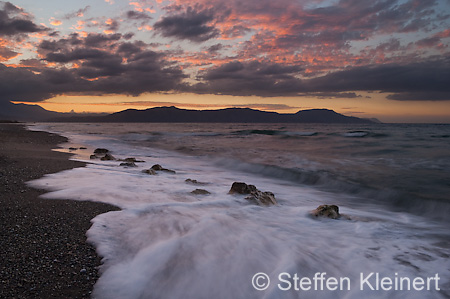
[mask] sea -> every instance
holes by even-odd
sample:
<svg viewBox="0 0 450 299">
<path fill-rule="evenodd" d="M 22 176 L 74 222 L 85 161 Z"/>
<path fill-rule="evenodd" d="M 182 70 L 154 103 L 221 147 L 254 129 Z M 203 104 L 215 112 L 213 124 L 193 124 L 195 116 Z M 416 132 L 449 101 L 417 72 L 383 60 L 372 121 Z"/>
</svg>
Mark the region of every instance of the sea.
<svg viewBox="0 0 450 299">
<path fill-rule="evenodd" d="M 72 153 L 72 159 L 87 162 L 86 166 L 48 175 L 27 183 L 34 187 L 49 190 L 43 197 L 50 200 L 67 199 L 108 203 L 121 209 L 96 216 L 86 236 L 102 258 L 101 275 L 94 288 L 93 298 L 411 298 L 450 298 L 450 124 L 293 124 L 153 123 L 36 123 L 27 125 L 29 129 L 55 133 L 68 137 L 70 141 L 55 150 Z M 244 182 L 273 193 L 278 203 L 273 206 L 260 206 L 246 199 L 245 195 L 227 193 L 234 182 Z M 136 167 L 120 166 L 120 161 L 104 161 L 90 158 L 96 148 L 107 148 L 116 159 L 137 158 Z M 324 204 L 337 206 L 344 217 L 333 219 L 312 217 L 309 212 Z M 155 176 L 142 172 L 157 164 L 176 172 L 158 171 Z M 205 189 L 211 194 L 192 194 L 195 189 Z"/>
</svg>

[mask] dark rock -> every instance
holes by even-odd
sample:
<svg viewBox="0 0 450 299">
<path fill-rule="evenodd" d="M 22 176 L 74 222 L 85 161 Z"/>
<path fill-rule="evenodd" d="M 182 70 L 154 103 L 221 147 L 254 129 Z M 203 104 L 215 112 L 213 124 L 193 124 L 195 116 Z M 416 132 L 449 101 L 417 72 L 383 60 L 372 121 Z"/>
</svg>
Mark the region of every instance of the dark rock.
<svg viewBox="0 0 450 299">
<path fill-rule="evenodd" d="M 94 150 L 94 153 L 97 154 L 104 154 L 109 153 L 109 150 L 107 149 L 102 148 L 98 148 Z"/>
<path fill-rule="evenodd" d="M 90 155 L 90 159 L 98 159 L 99 157 L 95 155 Z"/>
<path fill-rule="evenodd" d="M 126 158 L 119 161 L 130 162 L 137 163 L 144 162 L 146 161 L 142 161 L 135 159 L 137 158 L 132 157 L 134 158 Z"/>
<path fill-rule="evenodd" d="M 191 194 L 200 195 L 207 195 L 212 194 L 208 191 L 203 189 L 196 189 L 192 191 Z"/>
<path fill-rule="evenodd" d="M 155 170 L 151 169 L 147 169 L 149 170 L 144 170 L 141 172 L 151 175 L 156 175 L 157 174 Z"/>
<path fill-rule="evenodd" d="M 247 185 L 246 183 L 240 182 L 234 182 L 228 194 L 232 194 L 236 193 L 241 194 L 250 194 L 258 189 L 253 185 Z"/>
<path fill-rule="evenodd" d="M 121 165 L 119 166 L 132 167 L 137 167 L 137 165 L 135 163 L 131 162 L 124 162 L 119 164 Z"/>
<path fill-rule="evenodd" d="M 335 205 L 320 205 L 314 210 L 310 212 L 310 215 L 314 217 L 324 217 L 334 219 L 338 219 L 342 216 L 339 213 L 339 207 Z"/>
<path fill-rule="evenodd" d="M 116 160 L 115 157 L 114 158 L 111 154 L 107 153 L 108 154 L 104 154 L 106 155 L 100 159 L 103 161 L 107 161 Z"/>
<path fill-rule="evenodd" d="M 158 164 L 156 164 L 152 166 L 151 169 L 157 171 L 163 171 L 175 174 L 176 172 L 172 170 L 164 168 L 160 165 Z"/>
<path fill-rule="evenodd" d="M 82 150 L 86 150 L 88 148 L 84 147 L 81 147 L 78 149 Z"/>
<path fill-rule="evenodd" d="M 229 194 L 236 194 L 234 193 L 243 194 L 251 194 L 244 199 L 246 199 L 255 203 L 259 205 L 273 205 L 277 204 L 277 202 L 273 193 L 271 192 L 263 192 L 259 190 L 253 185 L 247 185 L 246 183 L 240 182 L 234 182 L 229 192 Z"/>
<path fill-rule="evenodd" d="M 70 147 L 69 150 L 74 151 L 72 150 L 77 150 L 79 148 Z"/>
<path fill-rule="evenodd" d="M 185 182 L 190 184 L 197 185 L 207 185 L 207 183 L 201 182 L 196 181 L 198 180 L 188 178 L 188 179 L 185 180 Z"/>
<path fill-rule="evenodd" d="M 252 201 L 257 204 L 260 205 L 266 205 L 264 206 L 271 205 L 276 205 L 277 203 L 275 196 L 272 192 L 262 192 L 258 190 L 251 192 L 250 196 L 246 197 L 245 199 Z"/>
</svg>

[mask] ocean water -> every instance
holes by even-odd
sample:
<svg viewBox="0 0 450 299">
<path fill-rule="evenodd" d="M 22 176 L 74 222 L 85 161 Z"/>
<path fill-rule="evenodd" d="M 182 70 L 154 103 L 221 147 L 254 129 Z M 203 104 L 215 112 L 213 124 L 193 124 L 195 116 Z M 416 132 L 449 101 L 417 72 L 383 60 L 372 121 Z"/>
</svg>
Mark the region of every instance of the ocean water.
<svg viewBox="0 0 450 299">
<path fill-rule="evenodd" d="M 88 166 L 49 175 L 28 183 L 33 186 L 47 189 L 46 198 L 97 201 L 113 204 L 122 209 L 96 216 L 87 235 L 103 259 L 102 274 L 94 289 L 94 298 L 450 298 L 450 292 L 450 194 L 450 125 L 410 125 L 376 124 L 372 125 L 270 124 L 79 124 L 51 123 L 30 125 L 30 129 L 48 131 L 67 136 L 70 140 L 61 151 L 72 152 L 75 159 L 88 162 Z M 252 184 L 262 191 L 272 191 L 279 204 L 269 207 L 257 206 L 247 201 L 244 195 L 229 195 L 228 191 L 234 181 Z M 351 220 L 313 219 L 307 213 L 322 204 L 336 204 Z M 89 156 L 97 147 L 108 148 L 116 158 L 134 157 L 145 162 L 137 163 L 137 167 L 122 167 L 118 161 L 89 160 Z M 376 274 L 394 282 L 396 278 L 425 279 L 424 290 L 393 287 L 376 287 Z M 325 278 L 348 278 L 348 285 L 333 287 L 314 285 L 314 276 L 321 272 Z M 161 172 L 154 176 L 141 172 L 155 164 L 174 170 L 176 174 Z M 294 275 L 312 281 L 311 288 L 295 288 Z M 271 281 L 265 290 L 256 290 L 251 279 L 258 287 L 267 282 L 264 278 L 256 279 L 255 273 L 265 272 Z M 210 195 L 195 195 L 190 192 L 198 188 L 209 190 Z M 185 179 L 194 179 L 205 184 L 198 186 L 186 183 Z"/>
</svg>

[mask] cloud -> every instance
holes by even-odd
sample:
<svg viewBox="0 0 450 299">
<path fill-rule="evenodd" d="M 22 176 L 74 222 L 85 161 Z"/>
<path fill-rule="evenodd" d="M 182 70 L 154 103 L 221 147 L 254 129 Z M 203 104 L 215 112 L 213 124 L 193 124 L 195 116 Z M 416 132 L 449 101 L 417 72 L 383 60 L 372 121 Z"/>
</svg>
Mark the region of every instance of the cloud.
<svg viewBox="0 0 450 299">
<path fill-rule="evenodd" d="M 66 19 L 70 19 L 79 17 L 80 18 L 84 16 L 88 11 L 91 7 L 89 5 L 85 7 L 74 12 L 66 14 L 64 17 Z"/>
<path fill-rule="evenodd" d="M 154 24 L 154 29 L 159 32 L 165 37 L 174 37 L 178 39 L 184 39 L 196 42 L 202 42 L 218 36 L 219 32 L 214 26 L 208 24 L 214 20 L 214 16 L 210 10 L 202 10 L 197 7 L 187 7 L 186 11 L 163 17 L 162 19 Z"/>
<path fill-rule="evenodd" d="M 128 19 L 137 20 L 144 20 L 144 21 L 152 19 L 153 18 L 143 12 L 133 11 L 131 10 L 126 12 L 126 16 Z"/>
<path fill-rule="evenodd" d="M 1 6 L 3 3 L 3 7 L 0 11 L 0 36 L 12 36 L 25 34 L 45 31 L 49 30 L 47 28 L 37 25 L 33 22 L 27 14 L 25 14 L 23 10 L 9 2 L 4 2 L 0 1 Z"/>
<path fill-rule="evenodd" d="M 6 47 L 0 47 L 0 61 L 6 61 L 16 57 L 19 55 L 21 54 L 17 52 L 10 49 Z"/>
</svg>

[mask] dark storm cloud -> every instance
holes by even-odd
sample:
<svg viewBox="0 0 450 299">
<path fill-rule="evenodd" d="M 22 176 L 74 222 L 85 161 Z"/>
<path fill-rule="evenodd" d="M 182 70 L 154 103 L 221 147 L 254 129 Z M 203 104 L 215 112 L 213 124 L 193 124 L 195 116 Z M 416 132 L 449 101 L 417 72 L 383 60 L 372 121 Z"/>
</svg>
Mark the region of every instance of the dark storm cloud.
<svg viewBox="0 0 450 299">
<path fill-rule="evenodd" d="M 122 35 L 118 33 L 108 35 L 104 34 L 90 33 L 84 40 L 84 44 L 88 47 L 100 47 L 105 46 L 112 42 L 116 42 L 122 38 Z"/>
<path fill-rule="evenodd" d="M 0 60 L 8 60 L 19 55 L 19 53 L 12 50 L 8 48 L 4 47 L 5 48 L 0 48 Z"/>
<path fill-rule="evenodd" d="M 143 12 L 139 12 L 131 10 L 126 12 L 126 17 L 129 19 L 135 20 L 139 20 L 143 21 L 152 19 L 153 18 Z"/>
<path fill-rule="evenodd" d="M 234 61 L 215 68 L 210 69 L 204 72 L 200 77 L 204 83 L 198 84 L 192 87 L 194 91 L 201 93 L 208 93 L 238 95 L 249 96 L 247 95 L 270 96 L 293 95 L 300 91 L 301 81 L 293 75 L 302 71 L 301 67 L 297 66 L 285 66 L 271 63 L 255 62 L 243 63 L 238 61 Z"/>
<path fill-rule="evenodd" d="M 203 82 L 192 87 L 195 92 L 246 96 L 247 95 L 254 95 L 266 97 L 275 96 L 306 95 L 326 98 L 349 97 L 360 97 L 352 91 L 379 91 L 394 94 L 388 97 L 395 100 L 450 100 L 450 59 L 442 59 L 420 63 L 414 63 L 407 65 L 400 65 L 396 64 L 355 67 L 331 73 L 321 77 L 300 80 L 294 75 L 302 73 L 298 66 L 283 66 L 276 64 L 270 64 L 258 62 L 244 63 L 237 61 L 231 62 L 218 67 L 209 69 L 202 74 L 201 78 Z"/>
<path fill-rule="evenodd" d="M 22 14 L 23 10 L 17 7 L 9 2 L 0 2 L 2 9 L 0 9 L 0 36 L 12 36 L 17 35 L 37 32 L 46 31 L 47 29 L 41 26 L 36 25 L 32 20 Z"/>
<path fill-rule="evenodd" d="M 174 37 L 180 39 L 184 39 L 196 42 L 202 42 L 218 36 L 219 32 L 214 26 L 210 26 L 207 24 L 214 20 L 212 12 L 205 10 L 200 10 L 196 8 L 188 7 L 185 12 L 175 14 L 164 17 L 159 21 L 154 24 L 154 29 L 166 37 Z"/>
</svg>

